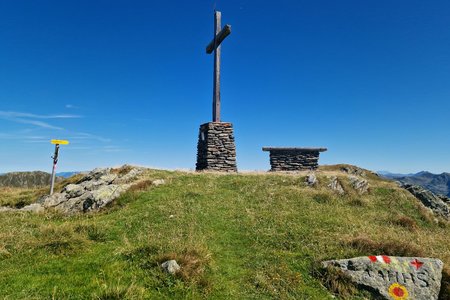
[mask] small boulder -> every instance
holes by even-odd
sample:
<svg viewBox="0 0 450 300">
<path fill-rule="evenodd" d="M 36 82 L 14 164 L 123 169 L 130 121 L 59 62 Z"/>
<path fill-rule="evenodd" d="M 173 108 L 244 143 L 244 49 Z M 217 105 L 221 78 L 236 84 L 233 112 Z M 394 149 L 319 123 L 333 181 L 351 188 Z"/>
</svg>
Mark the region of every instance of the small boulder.
<svg viewBox="0 0 450 300">
<path fill-rule="evenodd" d="M 157 186 L 165 184 L 165 180 L 163 179 L 158 179 L 153 181 L 152 180 L 152 185 Z"/>
<path fill-rule="evenodd" d="M 175 260 L 170 260 L 163 262 L 161 265 L 162 268 L 165 272 L 173 275 L 181 269 L 181 268 Z"/>
<path fill-rule="evenodd" d="M 318 182 L 316 175 L 313 173 L 311 173 L 307 175 L 306 180 L 307 185 L 312 187 L 313 186 L 314 186 L 319 183 Z"/>
<path fill-rule="evenodd" d="M 431 258 L 407 257 L 397 257 L 380 255 L 382 256 L 355 257 L 357 258 L 325 261 L 321 263 L 324 268 L 331 267 L 338 268 L 346 275 L 360 288 L 369 291 L 376 298 L 386 299 L 437 300 L 440 292 L 443 264 L 442 260 Z"/>
<path fill-rule="evenodd" d="M 350 183 L 355 190 L 360 194 L 363 194 L 368 193 L 369 187 L 369 183 L 367 180 L 353 176 L 349 176 Z"/>
<path fill-rule="evenodd" d="M 336 192 L 340 195 L 346 194 L 345 193 L 345 192 L 337 177 L 335 176 L 334 176 L 330 178 L 330 183 L 329 181 L 328 187 L 332 190 Z"/>
<path fill-rule="evenodd" d="M 37 203 L 35 203 L 25 206 L 19 210 L 23 211 L 36 212 L 34 213 L 43 212 L 45 210 L 43 206 L 41 204 Z"/>
</svg>

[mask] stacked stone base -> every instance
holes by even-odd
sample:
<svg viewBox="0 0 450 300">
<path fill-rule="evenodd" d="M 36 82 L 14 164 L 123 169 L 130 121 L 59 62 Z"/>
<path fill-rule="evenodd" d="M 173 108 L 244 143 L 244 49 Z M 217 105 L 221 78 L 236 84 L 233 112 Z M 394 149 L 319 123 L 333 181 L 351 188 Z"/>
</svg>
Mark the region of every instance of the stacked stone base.
<svg viewBox="0 0 450 300">
<path fill-rule="evenodd" d="M 210 122 L 200 125 L 198 144 L 197 147 L 197 157 L 196 170 L 200 171 L 204 170 L 208 171 L 231 172 L 237 172 L 236 159 L 236 152 L 235 143 L 232 124 L 224 122 Z"/>
<path fill-rule="evenodd" d="M 320 152 L 328 150 L 325 148 L 284 148 L 268 147 L 264 147 L 262 151 L 270 151 L 270 157 L 271 171 L 292 171 L 313 170 L 318 168 L 319 162 L 318 164 Z"/>
</svg>

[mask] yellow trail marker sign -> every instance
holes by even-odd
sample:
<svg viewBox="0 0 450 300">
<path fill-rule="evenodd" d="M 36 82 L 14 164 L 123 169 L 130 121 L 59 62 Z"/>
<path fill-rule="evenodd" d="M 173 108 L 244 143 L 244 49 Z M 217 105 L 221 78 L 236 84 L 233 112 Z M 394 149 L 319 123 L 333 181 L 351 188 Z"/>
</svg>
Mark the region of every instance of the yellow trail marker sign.
<svg viewBox="0 0 450 300">
<path fill-rule="evenodd" d="M 51 144 L 56 144 L 65 145 L 69 144 L 69 141 L 65 140 L 60 140 L 52 139 L 51 142 Z"/>
</svg>

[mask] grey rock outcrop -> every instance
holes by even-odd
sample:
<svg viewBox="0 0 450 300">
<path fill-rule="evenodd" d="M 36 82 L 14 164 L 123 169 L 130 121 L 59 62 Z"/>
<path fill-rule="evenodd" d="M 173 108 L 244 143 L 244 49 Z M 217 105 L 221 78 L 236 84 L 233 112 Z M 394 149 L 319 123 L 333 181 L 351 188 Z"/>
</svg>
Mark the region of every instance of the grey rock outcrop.
<svg viewBox="0 0 450 300">
<path fill-rule="evenodd" d="M 46 196 L 40 200 L 40 204 L 46 209 L 51 208 L 66 214 L 72 214 L 82 212 L 86 212 L 101 209 L 118 197 L 130 187 L 130 182 L 143 172 L 144 168 L 121 167 L 127 172 L 112 172 L 112 168 L 98 168 L 93 170 L 75 184 L 70 184 L 65 187 L 61 193 L 56 193 L 50 196 Z"/>
<path fill-rule="evenodd" d="M 346 275 L 360 288 L 368 291 L 378 298 L 385 299 L 435 300 L 437 299 L 440 291 L 443 265 L 442 260 L 430 258 L 406 257 L 378 256 L 370 256 L 368 257 L 359 257 L 348 259 L 326 261 L 321 264 L 325 267 L 334 267 L 339 269 Z"/>
<path fill-rule="evenodd" d="M 450 198 L 442 195 L 437 195 L 442 201 L 448 205 L 450 205 Z"/>
<path fill-rule="evenodd" d="M 172 274 L 172 275 L 179 271 L 181 268 L 175 260 L 170 260 L 163 262 L 161 265 L 162 269 L 167 273 Z"/>
<path fill-rule="evenodd" d="M 51 174 L 45 172 L 39 171 L 35 171 L 31 172 L 13 172 L 0 175 L 0 186 L 11 187 L 32 188 L 41 186 L 45 186 L 50 184 Z M 61 177 L 56 177 L 55 181 L 58 182 L 62 181 L 64 179 Z"/>
<path fill-rule="evenodd" d="M 40 212 L 51 209 L 67 214 L 72 214 L 98 210 L 104 207 L 110 203 L 131 187 L 131 183 L 142 173 L 145 171 L 145 168 L 124 166 L 119 169 L 105 168 L 95 169 L 83 177 L 75 184 L 69 184 L 63 188 L 62 192 L 41 197 L 37 202 L 23 207 L 19 209 L 6 207 L 0 207 L 0 212 L 28 211 L 31 212 Z"/>
<path fill-rule="evenodd" d="M 328 185 L 328 187 L 332 190 L 336 192 L 340 195 L 346 194 L 345 193 L 345 192 L 337 177 L 336 176 L 332 176 Z"/>
<path fill-rule="evenodd" d="M 312 187 L 318 184 L 318 180 L 315 174 L 313 173 L 311 173 L 307 175 L 306 180 L 307 185 Z"/>
<path fill-rule="evenodd" d="M 356 176 L 349 176 L 349 179 L 350 183 L 355 190 L 360 194 L 363 194 L 368 193 L 369 187 L 369 183 L 367 180 L 360 178 Z"/>
<path fill-rule="evenodd" d="M 419 200 L 425 207 L 430 208 L 433 212 L 435 214 L 448 219 L 450 218 L 450 209 L 446 202 L 444 202 L 442 198 L 434 194 L 434 193 L 419 186 L 415 185 L 404 184 L 403 187 L 407 190 Z"/>
<path fill-rule="evenodd" d="M 341 166 L 340 171 L 341 171 L 350 175 L 354 175 L 364 177 L 366 176 L 366 171 L 358 167 L 349 165 L 347 165 L 342 167 Z"/>
</svg>

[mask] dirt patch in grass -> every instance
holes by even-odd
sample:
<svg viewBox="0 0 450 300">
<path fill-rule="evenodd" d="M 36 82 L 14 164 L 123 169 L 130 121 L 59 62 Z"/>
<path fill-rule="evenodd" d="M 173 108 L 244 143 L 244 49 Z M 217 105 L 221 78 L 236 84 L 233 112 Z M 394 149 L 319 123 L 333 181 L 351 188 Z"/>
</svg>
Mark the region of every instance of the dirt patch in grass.
<svg viewBox="0 0 450 300">
<path fill-rule="evenodd" d="M 409 230 L 414 232 L 416 231 L 418 227 L 417 222 L 413 219 L 407 216 L 403 215 L 399 215 L 392 220 L 392 224 L 403 227 Z"/>
<path fill-rule="evenodd" d="M 177 272 L 177 276 L 186 282 L 199 282 L 204 286 L 203 277 L 205 271 L 209 264 L 210 260 L 210 255 L 200 252 L 202 251 L 186 249 L 180 253 L 173 253 L 162 255 L 157 258 L 159 265 L 168 260 L 176 260 L 181 267 L 179 272 Z"/>
<path fill-rule="evenodd" d="M 142 180 L 132 185 L 129 189 L 130 192 L 140 191 L 147 190 L 151 185 L 152 187 L 153 181 L 151 180 Z"/>
<path fill-rule="evenodd" d="M 123 258 L 133 265 L 137 266 L 148 273 L 148 275 L 156 279 L 158 285 L 162 286 L 173 283 L 172 280 L 180 280 L 186 283 L 195 285 L 199 287 L 204 291 L 209 289 L 210 284 L 205 275 L 210 266 L 211 256 L 205 249 L 190 249 L 186 248 L 178 252 L 160 253 L 163 251 L 160 247 L 152 246 L 144 246 L 122 253 Z M 162 263 L 169 260 L 176 260 L 180 267 L 180 269 L 174 276 L 163 273 L 161 266 Z"/>
<path fill-rule="evenodd" d="M 327 203 L 332 203 L 330 202 L 334 201 L 334 197 L 327 193 L 318 193 L 313 196 L 313 200 L 317 202 L 318 203 L 326 204 Z"/>
<path fill-rule="evenodd" d="M 88 225 L 77 225 L 74 230 L 76 233 L 80 233 L 86 236 L 86 238 L 92 241 L 99 242 L 103 242 L 107 241 L 107 234 L 100 228 L 96 225 L 94 224 L 90 224 Z"/>
<path fill-rule="evenodd" d="M 351 197 L 350 201 L 349 199 L 349 204 L 353 206 L 360 207 L 364 207 L 368 205 L 368 201 L 360 197 Z"/>
<path fill-rule="evenodd" d="M 424 255 L 423 251 L 415 246 L 411 243 L 406 242 L 402 241 L 386 241 L 378 242 L 374 241 L 369 238 L 365 237 L 357 237 L 343 243 L 356 249 L 365 255 L 383 254 L 391 256 L 404 256 L 423 257 Z"/>
</svg>

